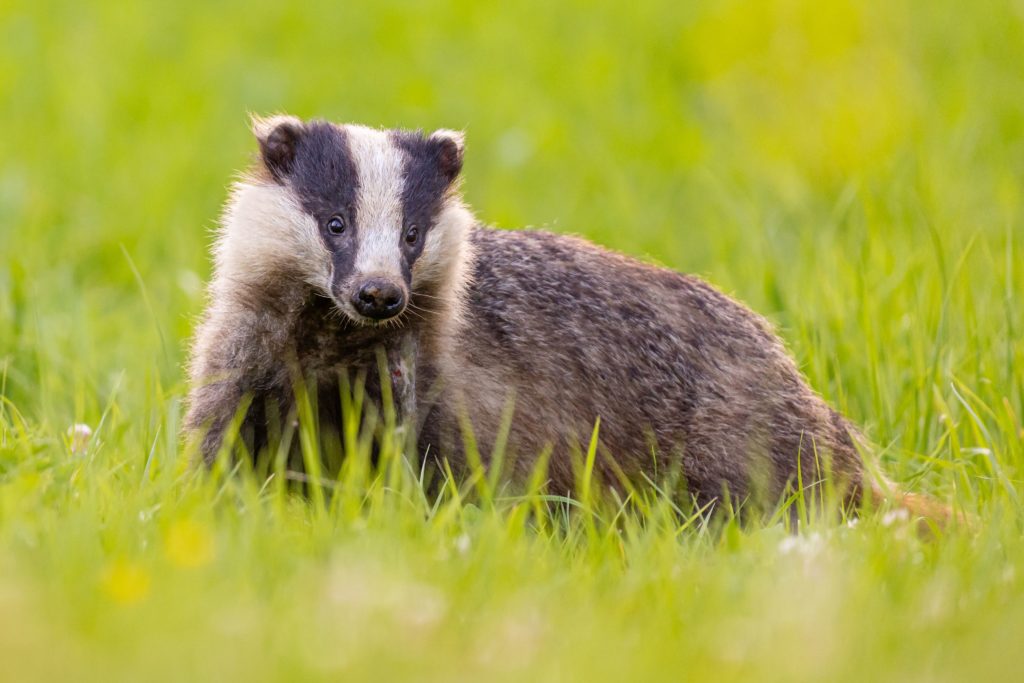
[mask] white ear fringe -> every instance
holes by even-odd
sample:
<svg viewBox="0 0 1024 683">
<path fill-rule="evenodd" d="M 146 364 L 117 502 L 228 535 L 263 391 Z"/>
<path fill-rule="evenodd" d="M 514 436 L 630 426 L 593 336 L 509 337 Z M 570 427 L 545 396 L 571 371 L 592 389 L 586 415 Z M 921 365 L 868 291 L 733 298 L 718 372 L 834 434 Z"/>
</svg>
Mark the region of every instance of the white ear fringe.
<svg viewBox="0 0 1024 683">
<path fill-rule="evenodd" d="M 263 140 L 267 138 L 273 130 L 284 123 L 288 123 L 298 127 L 302 127 L 302 121 L 297 117 L 281 113 L 264 116 L 250 113 L 250 129 L 257 139 Z"/>
<path fill-rule="evenodd" d="M 430 134 L 428 139 L 433 140 L 439 140 L 446 139 L 454 142 L 459 152 L 462 153 L 464 149 L 465 135 L 463 131 L 459 131 L 448 129 L 439 129 Z"/>
</svg>

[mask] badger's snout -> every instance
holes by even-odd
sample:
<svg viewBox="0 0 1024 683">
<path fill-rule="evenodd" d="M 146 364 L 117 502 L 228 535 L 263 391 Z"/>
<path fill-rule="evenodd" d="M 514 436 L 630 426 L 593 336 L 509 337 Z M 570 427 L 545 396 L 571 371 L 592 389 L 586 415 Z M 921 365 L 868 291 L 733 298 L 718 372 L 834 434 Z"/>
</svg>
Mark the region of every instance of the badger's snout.
<svg viewBox="0 0 1024 683">
<path fill-rule="evenodd" d="M 406 296 L 402 287 L 385 278 L 371 278 L 359 285 L 351 297 L 351 303 L 359 314 L 371 319 L 380 321 L 395 317 L 404 310 L 406 303 Z"/>
</svg>

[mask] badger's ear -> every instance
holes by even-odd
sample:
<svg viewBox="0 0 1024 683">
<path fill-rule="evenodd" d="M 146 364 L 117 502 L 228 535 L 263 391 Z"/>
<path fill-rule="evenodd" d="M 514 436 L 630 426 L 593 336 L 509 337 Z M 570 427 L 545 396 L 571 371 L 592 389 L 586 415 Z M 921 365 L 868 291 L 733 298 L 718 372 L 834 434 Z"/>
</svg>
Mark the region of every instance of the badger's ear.
<svg viewBox="0 0 1024 683">
<path fill-rule="evenodd" d="M 464 150 L 464 134 L 460 131 L 440 129 L 429 135 L 428 141 L 437 145 L 437 156 L 439 168 L 444 176 L 451 182 L 458 176 L 462 169 Z"/>
<path fill-rule="evenodd" d="M 262 162 L 275 180 L 282 183 L 291 171 L 294 163 L 297 144 L 305 132 L 305 127 L 299 118 L 286 115 L 277 115 L 264 118 L 253 116 L 251 126 L 259 144 Z"/>
</svg>

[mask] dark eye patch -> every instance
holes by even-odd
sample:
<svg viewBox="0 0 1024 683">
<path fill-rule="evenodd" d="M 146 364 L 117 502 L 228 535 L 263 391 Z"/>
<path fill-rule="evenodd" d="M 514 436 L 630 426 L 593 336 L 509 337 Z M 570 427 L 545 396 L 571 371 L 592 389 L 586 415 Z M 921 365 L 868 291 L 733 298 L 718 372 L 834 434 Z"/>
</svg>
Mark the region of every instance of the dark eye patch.
<svg viewBox="0 0 1024 683">
<path fill-rule="evenodd" d="M 355 209 L 359 186 L 359 179 L 345 131 L 337 126 L 321 121 L 314 121 L 307 124 L 305 133 L 298 142 L 289 180 L 304 209 L 323 226 L 334 214 L 342 215 L 349 225 L 356 225 Z"/>
<path fill-rule="evenodd" d="M 451 173 L 450 164 L 446 162 L 444 143 L 424 137 L 421 133 L 410 131 L 391 131 L 393 143 L 402 150 L 405 156 L 404 179 L 402 198 L 403 217 L 406 228 L 413 225 L 417 226 L 420 232 L 418 243 L 422 245 L 425 232 L 429 230 L 442 206 L 446 194 L 455 176 Z"/>
</svg>

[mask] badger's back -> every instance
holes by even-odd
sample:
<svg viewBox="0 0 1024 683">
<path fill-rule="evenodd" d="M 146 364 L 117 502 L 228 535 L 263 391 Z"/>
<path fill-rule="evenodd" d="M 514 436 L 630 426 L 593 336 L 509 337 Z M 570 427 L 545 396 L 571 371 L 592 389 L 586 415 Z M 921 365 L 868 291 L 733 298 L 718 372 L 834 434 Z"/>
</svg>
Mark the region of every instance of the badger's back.
<svg viewBox="0 0 1024 683">
<path fill-rule="evenodd" d="M 844 421 L 808 387 L 765 320 L 701 280 L 611 253 L 580 239 L 533 231 L 512 232 L 478 228 L 470 236 L 475 258 L 462 326 L 438 365 L 446 393 L 424 429 L 425 444 L 445 451 L 458 450 L 462 439 L 454 434 L 461 410 L 470 418 L 476 439 L 486 453 L 499 431 L 503 413 L 513 401 L 514 417 L 507 444 L 522 476 L 538 453 L 553 448 L 549 474 L 556 491 L 573 488 L 572 448 L 585 447 L 596 419 L 600 418 L 600 471 L 611 484 L 617 476 L 663 478 L 681 461 L 689 490 L 705 500 L 720 496 L 725 488 L 739 498 L 754 492 L 774 499 L 796 475 L 799 457 L 805 483 L 822 473 L 826 461 L 834 474 L 857 486 L 861 467 Z"/>
</svg>

